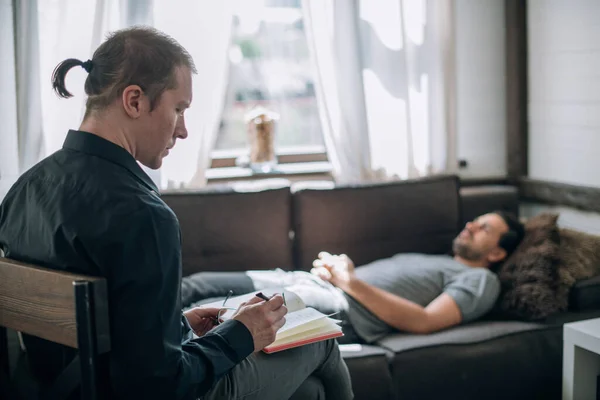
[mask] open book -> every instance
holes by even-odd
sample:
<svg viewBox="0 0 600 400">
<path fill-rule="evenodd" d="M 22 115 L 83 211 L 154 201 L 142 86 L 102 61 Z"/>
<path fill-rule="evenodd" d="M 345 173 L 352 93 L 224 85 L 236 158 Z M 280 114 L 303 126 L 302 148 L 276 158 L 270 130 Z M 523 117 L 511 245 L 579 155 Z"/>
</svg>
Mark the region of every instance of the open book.
<svg viewBox="0 0 600 400">
<path fill-rule="evenodd" d="M 286 316 L 286 322 L 278 331 L 274 342 L 262 350 L 268 354 L 332 338 L 343 336 L 341 328 L 338 324 L 342 321 L 333 319 L 326 315 L 312 308 L 306 306 L 299 296 L 292 292 L 283 288 L 268 288 L 260 291 L 267 297 L 270 297 L 277 293 L 284 295 L 286 305 L 288 312 Z M 221 320 L 229 320 L 241 304 L 251 299 L 258 291 L 247 294 L 229 298 L 225 304 L 221 301 L 202 305 L 206 307 L 227 308 L 232 308 L 221 314 Z"/>
</svg>

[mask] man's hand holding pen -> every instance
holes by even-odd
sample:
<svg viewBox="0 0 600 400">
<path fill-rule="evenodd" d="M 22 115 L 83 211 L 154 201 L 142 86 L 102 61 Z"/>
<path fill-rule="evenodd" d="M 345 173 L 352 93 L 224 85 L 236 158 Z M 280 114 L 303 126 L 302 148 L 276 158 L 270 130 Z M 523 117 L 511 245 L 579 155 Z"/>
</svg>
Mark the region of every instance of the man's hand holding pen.
<svg viewBox="0 0 600 400">
<path fill-rule="evenodd" d="M 259 293 L 247 302 L 241 304 L 237 311 L 233 315 L 232 319 L 237 320 L 244 324 L 251 334 L 253 338 L 255 351 L 259 351 L 270 344 L 274 342 L 277 332 L 285 323 L 285 316 L 288 310 L 284 303 L 284 298 L 279 293 L 270 298 Z"/>
</svg>

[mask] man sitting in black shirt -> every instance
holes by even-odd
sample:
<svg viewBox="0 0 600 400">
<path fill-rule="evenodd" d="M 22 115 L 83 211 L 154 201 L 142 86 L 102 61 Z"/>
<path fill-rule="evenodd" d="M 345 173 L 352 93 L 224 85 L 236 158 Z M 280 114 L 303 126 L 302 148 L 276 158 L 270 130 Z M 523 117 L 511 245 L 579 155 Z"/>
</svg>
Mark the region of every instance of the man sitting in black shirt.
<svg viewBox="0 0 600 400">
<path fill-rule="evenodd" d="M 181 314 L 181 242 L 179 224 L 174 214 L 160 198 L 157 187 L 136 162 L 157 170 L 176 141 L 187 137 L 184 115 L 192 100 L 192 75 L 196 70 L 190 55 L 173 39 L 152 29 L 134 28 L 114 33 L 96 50 L 91 60 L 68 59 L 59 64 L 53 74 L 53 88 L 61 97 L 71 97 L 65 86 L 65 76 L 72 67 L 82 66 L 89 74 L 84 86 L 88 97 L 84 119 L 79 130 L 69 132 L 62 148 L 26 172 L 9 191 L 0 207 L 0 248 L 6 257 L 55 269 L 101 276 L 107 278 L 112 350 L 103 362 L 101 387 L 105 398 L 148 399 L 215 399 L 219 398 L 282 399 L 294 396 L 345 399 L 352 397 L 348 371 L 333 340 L 326 341 L 269 355 L 258 352 L 274 340 L 276 332 L 284 323 L 287 311 L 279 294 L 267 301 L 256 298 L 239 307 L 232 319 L 215 327 L 212 323 L 220 309 L 195 308 Z M 33 366 L 51 380 L 74 356 L 67 348 L 26 336 L 24 340 Z"/>
</svg>

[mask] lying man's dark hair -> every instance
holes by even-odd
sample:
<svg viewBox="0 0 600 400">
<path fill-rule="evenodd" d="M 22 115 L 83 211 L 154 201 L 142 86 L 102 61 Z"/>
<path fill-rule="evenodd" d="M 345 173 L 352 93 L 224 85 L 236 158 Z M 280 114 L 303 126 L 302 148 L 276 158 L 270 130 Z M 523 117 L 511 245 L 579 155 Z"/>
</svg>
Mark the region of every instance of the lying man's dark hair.
<svg viewBox="0 0 600 400">
<path fill-rule="evenodd" d="M 513 213 L 508 212 L 504 211 L 495 211 L 492 213 L 499 215 L 505 222 L 509 228 L 508 232 L 504 233 L 501 237 L 499 241 L 499 246 L 506 251 L 507 255 L 506 257 L 510 256 L 518 246 L 522 240 L 524 236 L 525 232 L 524 226 Z"/>
</svg>

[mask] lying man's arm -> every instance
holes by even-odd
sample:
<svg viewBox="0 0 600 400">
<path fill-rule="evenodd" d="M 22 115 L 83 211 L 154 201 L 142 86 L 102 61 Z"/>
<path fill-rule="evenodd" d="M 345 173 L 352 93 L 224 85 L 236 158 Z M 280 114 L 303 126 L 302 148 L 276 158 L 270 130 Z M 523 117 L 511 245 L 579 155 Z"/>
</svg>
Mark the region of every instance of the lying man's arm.
<svg viewBox="0 0 600 400">
<path fill-rule="evenodd" d="M 385 291 L 358 279 L 353 279 L 348 284 L 340 288 L 364 306 L 380 319 L 389 325 L 401 331 L 424 334 L 433 332 L 461 323 L 462 316 L 458 305 L 450 295 L 444 293 L 434 299 L 426 308 L 401 297 Z"/>
<path fill-rule="evenodd" d="M 481 269 L 474 269 L 458 275 L 444 288 L 444 292 L 425 307 L 371 285 L 357 278 L 354 273 L 354 263 L 346 256 L 332 256 L 327 253 L 321 253 L 314 264 L 313 272 L 343 290 L 364 306 L 380 319 L 389 325 L 399 330 L 414 333 L 430 333 L 478 318 L 490 310 L 493 306 L 499 293 L 499 283 L 496 277 L 491 272 Z"/>
</svg>

